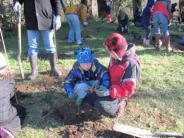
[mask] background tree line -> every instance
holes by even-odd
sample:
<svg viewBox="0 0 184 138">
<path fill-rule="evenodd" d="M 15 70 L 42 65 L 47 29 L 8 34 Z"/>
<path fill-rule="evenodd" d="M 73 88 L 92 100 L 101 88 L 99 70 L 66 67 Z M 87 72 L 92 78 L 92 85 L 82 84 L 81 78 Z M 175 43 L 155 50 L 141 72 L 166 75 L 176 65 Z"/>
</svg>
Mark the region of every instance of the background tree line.
<svg viewBox="0 0 184 138">
<path fill-rule="evenodd" d="M 6 34 L 13 31 L 13 28 L 15 28 L 16 22 L 16 15 L 17 14 L 13 13 L 12 4 L 13 0 L 1 0 L 0 3 L 0 17 L 3 21 L 4 25 L 3 29 L 5 30 Z M 113 0 L 113 5 L 112 12 L 114 16 L 115 17 L 116 17 L 120 9 L 126 9 L 126 12 L 130 15 L 128 16 L 132 16 L 135 11 L 135 8 L 138 7 L 142 9 L 143 5 L 145 4 L 145 0 Z M 102 17 L 104 13 L 105 0 L 87 0 L 89 12 L 91 17 L 94 18 Z M 80 0 L 61 0 L 63 7 L 68 7 L 80 2 Z M 64 20 L 64 9 L 62 12 L 62 20 Z"/>
</svg>

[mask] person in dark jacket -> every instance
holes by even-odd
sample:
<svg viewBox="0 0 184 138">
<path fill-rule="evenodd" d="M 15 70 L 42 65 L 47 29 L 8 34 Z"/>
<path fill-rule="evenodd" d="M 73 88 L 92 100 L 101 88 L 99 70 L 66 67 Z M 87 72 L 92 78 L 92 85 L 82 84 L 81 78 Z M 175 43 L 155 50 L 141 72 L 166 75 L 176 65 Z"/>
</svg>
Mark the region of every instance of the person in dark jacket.
<svg viewBox="0 0 184 138">
<path fill-rule="evenodd" d="M 119 116 L 123 115 L 126 104 L 127 98 L 128 98 L 133 95 L 136 91 L 136 89 L 137 83 L 140 78 L 140 65 L 138 57 L 135 52 L 135 48 L 134 44 L 127 44 L 126 39 L 121 35 L 117 33 L 113 33 L 105 40 L 104 45 L 106 49 L 110 55 L 110 61 L 109 63 L 108 70 L 110 78 L 110 85 L 109 92 L 110 96 L 100 99 L 96 102 L 96 106 L 101 108 L 102 109 L 110 115 L 115 117 L 115 116 L 119 117 Z"/>
<path fill-rule="evenodd" d="M 70 71 L 65 80 L 64 87 L 68 96 L 71 100 L 75 101 L 76 105 L 80 106 L 85 98 L 89 95 L 94 98 L 88 98 L 91 100 L 89 100 L 91 104 L 95 103 L 95 102 L 99 97 L 108 96 L 109 94 L 108 87 L 109 89 L 109 76 L 107 70 L 93 55 L 93 51 L 89 48 L 78 48 L 75 53 L 77 60 L 74 64 L 72 69 Z M 90 95 L 90 91 L 93 91 L 92 95 L 91 95 Z"/>
<path fill-rule="evenodd" d="M 128 25 L 129 19 L 127 13 L 122 10 L 120 10 L 118 16 L 118 32 L 124 34 L 128 32 Z"/>
<path fill-rule="evenodd" d="M 146 6 L 143 11 L 142 22 L 142 24 L 144 28 L 146 35 L 145 33 L 145 38 L 143 39 L 143 43 L 145 46 L 149 46 L 150 44 L 151 29 L 151 14 L 152 8 L 156 0 L 148 0 Z"/>
<path fill-rule="evenodd" d="M 31 73 L 28 77 L 28 79 L 33 80 L 38 76 L 38 68 L 37 64 L 38 46 L 40 34 L 42 37 L 44 42 L 44 46 L 46 51 L 48 54 L 50 62 L 51 68 L 51 72 L 49 73 L 53 76 L 60 76 L 60 72 L 57 70 L 56 65 L 56 49 L 55 45 L 53 41 L 54 31 L 54 27 L 56 31 L 57 30 L 61 27 L 61 22 L 60 18 L 61 14 L 61 5 L 60 0 L 14 0 L 13 8 L 15 12 L 18 12 L 21 7 L 22 4 L 24 4 L 24 10 L 25 20 L 27 32 L 29 49 L 28 50 L 28 54 L 30 58 L 31 69 Z"/>
</svg>

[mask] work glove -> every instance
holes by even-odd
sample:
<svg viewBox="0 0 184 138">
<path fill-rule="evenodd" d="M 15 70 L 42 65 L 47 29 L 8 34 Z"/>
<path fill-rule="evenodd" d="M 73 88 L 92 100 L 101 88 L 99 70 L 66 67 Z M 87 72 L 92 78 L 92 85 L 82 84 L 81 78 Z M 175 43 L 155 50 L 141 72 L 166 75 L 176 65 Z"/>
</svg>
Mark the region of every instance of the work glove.
<svg viewBox="0 0 184 138">
<path fill-rule="evenodd" d="M 83 90 L 75 88 L 74 91 L 75 94 L 76 92 L 77 98 L 75 99 L 75 103 L 78 107 L 79 106 L 82 104 L 83 100 L 87 95 L 87 93 L 88 91 Z"/>
<path fill-rule="evenodd" d="M 100 81 L 98 80 L 92 80 L 88 82 L 88 83 L 92 89 L 97 89 L 99 87 Z"/>
<path fill-rule="evenodd" d="M 14 12 L 18 12 L 21 7 L 21 5 L 17 0 L 13 6 L 13 8 Z"/>
<path fill-rule="evenodd" d="M 108 96 L 109 94 L 109 90 L 106 88 L 102 86 L 101 86 L 95 91 L 96 93 L 99 97 Z"/>
<path fill-rule="evenodd" d="M 84 28 L 85 27 L 88 26 L 88 22 L 86 21 L 84 22 L 83 23 Z"/>
<path fill-rule="evenodd" d="M 74 100 L 77 98 L 77 94 L 72 91 L 68 91 L 68 93 L 67 91 L 69 99 Z"/>
<path fill-rule="evenodd" d="M 61 20 L 60 16 L 54 16 L 53 19 L 53 23 L 55 30 L 58 30 L 61 26 Z"/>
</svg>

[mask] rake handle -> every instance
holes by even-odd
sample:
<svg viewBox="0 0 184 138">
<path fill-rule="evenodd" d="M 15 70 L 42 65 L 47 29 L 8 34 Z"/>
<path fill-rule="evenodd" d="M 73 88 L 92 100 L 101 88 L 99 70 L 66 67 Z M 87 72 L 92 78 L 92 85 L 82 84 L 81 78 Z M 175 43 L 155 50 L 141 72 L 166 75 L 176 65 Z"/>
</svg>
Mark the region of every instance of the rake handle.
<svg viewBox="0 0 184 138">
<path fill-rule="evenodd" d="M 17 32 L 18 44 L 18 54 L 17 58 L 19 66 L 19 68 L 21 75 L 22 79 L 26 78 L 24 76 L 24 72 L 21 58 L 22 50 L 22 44 L 21 39 L 22 41 L 21 34 L 21 9 L 19 9 L 17 13 L 18 22 L 17 27 L 18 27 L 17 30 L 18 28 Z"/>
</svg>

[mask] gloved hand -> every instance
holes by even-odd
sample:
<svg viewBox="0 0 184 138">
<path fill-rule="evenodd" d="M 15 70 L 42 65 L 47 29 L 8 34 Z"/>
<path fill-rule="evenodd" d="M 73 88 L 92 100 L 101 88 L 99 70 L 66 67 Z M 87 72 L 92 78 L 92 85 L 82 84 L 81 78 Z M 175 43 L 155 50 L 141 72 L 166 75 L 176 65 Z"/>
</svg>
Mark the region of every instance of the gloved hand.
<svg viewBox="0 0 184 138">
<path fill-rule="evenodd" d="M 101 86 L 96 90 L 96 94 L 100 97 L 107 96 L 109 95 L 109 90 L 106 88 L 102 86 Z"/>
<path fill-rule="evenodd" d="M 54 16 L 53 19 L 54 27 L 57 31 L 61 26 L 61 20 L 60 16 Z"/>
<path fill-rule="evenodd" d="M 21 7 L 21 5 L 17 0 L 13 6 L 13 8 L 14 12 L 18 12 L 18 11 Z"/>
<path fill-rule="evenodd" d="M 83 21 L 83 26 L 88 26 L 88 22 L 86 20 L 84 23 Z"/>
<path fill-rule="evenodd" d="M 98 80 L 92 80 L 87 83 L 91 86 L 92 89 L 97 89 L 99 87 L 100 81 Z"/>
<path fill-rule="evenodd" d="M 68 97 L 72 100 L 75 100 L 77 98 L 77 94 L 71 91 L 68 91 L 70 92 L 66 92 L 68 93 Z"/>
</svg>

